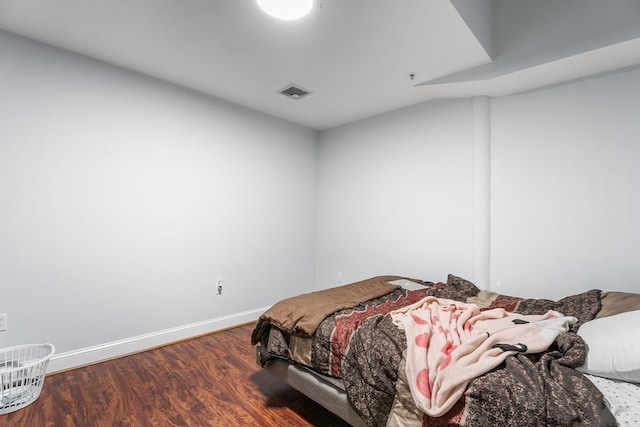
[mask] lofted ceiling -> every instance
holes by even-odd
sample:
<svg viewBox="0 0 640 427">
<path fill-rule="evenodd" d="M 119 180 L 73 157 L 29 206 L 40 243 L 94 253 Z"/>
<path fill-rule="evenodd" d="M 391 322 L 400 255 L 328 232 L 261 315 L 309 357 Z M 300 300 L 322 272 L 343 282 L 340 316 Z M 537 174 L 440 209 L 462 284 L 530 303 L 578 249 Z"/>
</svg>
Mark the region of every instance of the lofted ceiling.
<svg viewBox="0 0 640 427">
<path fill-rule="evenodd" d="M 640 64 L 640 0 L 316 0 L 310 15 L 298 21 L 279 21 L 264 14 L 253 0 L 0 0 L 0 29 L 120 66 L 317 130 L 326 129 L 432 99 L 469 97 L 478 95 L 499 96 L 538 88 Z M 292 82 L 312 93 L 300 99 L 293 99 L 278 93 Z"/>
</svg>

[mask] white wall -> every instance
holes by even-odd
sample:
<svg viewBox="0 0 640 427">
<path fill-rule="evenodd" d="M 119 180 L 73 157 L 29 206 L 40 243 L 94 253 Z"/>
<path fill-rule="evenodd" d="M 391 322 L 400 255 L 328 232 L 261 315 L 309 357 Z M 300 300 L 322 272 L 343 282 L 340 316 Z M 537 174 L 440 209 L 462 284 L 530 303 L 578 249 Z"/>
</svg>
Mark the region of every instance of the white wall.
<svg viewBox="0 0 640 427">
<path fill-rule="evenodd" d="M 640 70 L 636 69 L 526 94 L 492 99 L 492 216 L 491 281 L 496 290 L 507 294 L 544 295 L 560 297 L 568 292 L 592 288 L 640 291 Z"/>
<path fill-rule="evenodd" d="M 490 289 L 502 293 L 533 297 L 557 298 L 592 288 L 633 291 L 640 290 L 640 71 L 636 69 L 542 90 L 491 100 L 491 110 L 484 120 L 489 121 L 491 183 L 490 188 L 491 222 L 486 225 L 490 234 Z M 433 281 L 444 280 L 449 272 L 474 280 L 473 258 L 478 252 L 473 246 L 473 181 L 479 175 L 472 173 L 473 122 L 483 118 L 474 113 L 471 100 L 430 102 L 321 133 L 319 152 L 316 287 L 321 288 L 336 284 L 337 272 L 342 272 L 346 283 L 377 274 L 402 274 Z"/>
<path fill-rule="evenodd" d="M 380 274 L 395 274 L 434 280 L 445 280 L 448 272 L 470 277 L 472 270 L 472 154 L 473 120 L 472 101 L 464 100 L 429 102 L 323 132 L 320 136 L 318 168 L 317 272 L 316 287 L 321 288 L 335 285 L 338 271 L 342 273 L 345 283 Z"/>
<path fill-rule="evenodd" d="M 0 243 L 0 312 L 9 314 L 9 331 L 0 333 L 0 347 L 35 342 L 53 342 L 60 353 L 268 306 L 276 300 L 313 289 L 315 150 L 316 132 L 146 77 L 0 31 Z M 224 278 L 224 294 L 215 296 L 216 279 Z"/>
<path fill-rule="evenodd" d="M 449 272 L 473 279 L 474 269 L 474 218 L 474 137 L 481 124 L 471 99 L 425 103 L 318 133 L 99 62 L 0 32 L 0 312 L 9 314 L 9 331 L 0 333 L 0 347 L 31 342 L 53 342 L 62 353 L 258 309 L 290 295 L 336 285 L 339 271 L 345 283 L 380 274 L 397 274 L 442 281 Z M 490 273 L 492 291 L 552 298 L 595 287 L 638 291 L 640 284 L 640 73 L 637 69 L 530 93 L 492 99 L 489 114 L 491 176 Z M 214 295 L 216 278 L 226 279 L 223 296 Z"/>
</svg>

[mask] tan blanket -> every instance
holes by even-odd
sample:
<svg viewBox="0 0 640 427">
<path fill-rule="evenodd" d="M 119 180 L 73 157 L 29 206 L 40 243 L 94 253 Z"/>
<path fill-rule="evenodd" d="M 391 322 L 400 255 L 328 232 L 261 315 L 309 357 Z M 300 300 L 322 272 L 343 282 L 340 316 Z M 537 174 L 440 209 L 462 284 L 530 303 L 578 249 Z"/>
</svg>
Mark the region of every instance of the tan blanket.
<svg viewBox="0 0 640 427">
<path fill-rule="evenodd" d="M 433 417 L 439 417 L 448 412 L 462 395 L 470 381 L 494 368 L 504 361 L 508 355 L 519 353 L 538 353 L 546 350 L 559 334 L 568 331 L 570 324 L 578 322 L 576 318 L 549 311 L 543 315 L 524 315 L 507 312 L 501 308 L 480 312 L 476 305 L 428 296 L 419 302 L 392 312 L 393 323 L 405 330 L 407 341 L 406 374 L 413 399 L 420 410 Z"/>
<path fill-rule="evenodd" d="M 261 315 L 252 335 L 252 345 L 258 344 L 260 337 L 267 331 L 270 325 L 274 325 L 280 329 L 291 334 L 306 337 L 312 336 L 324 318 L 339 310 L 350 308 L 369 300 L 388 294 L 400 286 L 388 284 L 388 282 L 404 278 L 399 276 L 379 276 L 342 286 L 305 294 L 283 300 L 277 303 Z"/>
</svg>

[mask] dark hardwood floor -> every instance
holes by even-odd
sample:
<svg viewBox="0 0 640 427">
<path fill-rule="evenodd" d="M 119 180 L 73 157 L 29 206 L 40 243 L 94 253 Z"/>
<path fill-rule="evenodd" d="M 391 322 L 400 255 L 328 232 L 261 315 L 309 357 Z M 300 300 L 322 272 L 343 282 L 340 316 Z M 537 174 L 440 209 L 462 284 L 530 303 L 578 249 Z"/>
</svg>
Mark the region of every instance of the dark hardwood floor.
<svg viewBox="0 0 640 427">
<path fill-rule="evenodd" d="M 30 405 L 13 413 L 0 415 L 0 427 L 36 427 L 193 426 L 197 427 L 216 426 L 329 426 L 344 427 L 348 424 L 260 368 L 255 362 L 254 349 L 249 340 L 254 324 L 249 324 L 106 362 L 47 376 L 39 399 Z"/>
</svg>

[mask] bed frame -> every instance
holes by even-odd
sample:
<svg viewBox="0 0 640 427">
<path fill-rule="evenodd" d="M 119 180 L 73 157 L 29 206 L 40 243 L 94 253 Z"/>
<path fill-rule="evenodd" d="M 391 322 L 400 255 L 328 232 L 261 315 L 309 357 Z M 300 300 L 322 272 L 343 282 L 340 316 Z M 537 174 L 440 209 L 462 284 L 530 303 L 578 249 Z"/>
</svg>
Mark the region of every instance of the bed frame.
<svg viewBox="0 0 640 427">
<path fill-rule="evenodd" d="M 268 372 L 317 403 L 355 427 L 367 427 L 367 425 L 353 409 L 348 400 L 342 381 L 338 379 L 321 375 L 303 366 L 295 364 L 279 358 L 275 358 L 268 361 L 263 367 Z M 260 365 L 262 347 L 259 344 L 256 348 L 256 361 Z"/>
</svg>

